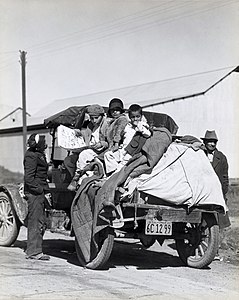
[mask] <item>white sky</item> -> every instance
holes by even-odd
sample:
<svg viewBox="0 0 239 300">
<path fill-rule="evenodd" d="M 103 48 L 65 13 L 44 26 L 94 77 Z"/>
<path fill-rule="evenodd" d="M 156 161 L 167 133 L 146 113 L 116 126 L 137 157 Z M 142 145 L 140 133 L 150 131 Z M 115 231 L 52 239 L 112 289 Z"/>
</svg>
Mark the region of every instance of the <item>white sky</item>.
<svg viewBox="0 0 239 300">
<path fill-rule="evenodd" d="M 117 88 L 217 69 L 237 66 L 239 62 L 239 0 L 192 0 L 188 1 L 180 0 L 77 0 L 0 0 L 0 93 L 1 117 L 22 105 L 21 94 L 21 68 L 19 62 L 19 50 L 27 51 L 27 111 L 32 115 L 54 100 L 82 95 Z M 109 99 L 104 103 L 98 104 L 107 104 Z"/>
</svg>

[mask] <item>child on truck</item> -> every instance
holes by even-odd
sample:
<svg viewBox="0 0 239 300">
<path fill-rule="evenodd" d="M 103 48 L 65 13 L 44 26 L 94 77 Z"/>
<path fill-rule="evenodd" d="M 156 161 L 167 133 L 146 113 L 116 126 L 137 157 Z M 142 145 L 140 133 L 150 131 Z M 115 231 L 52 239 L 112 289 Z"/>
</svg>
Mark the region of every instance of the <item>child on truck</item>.
<svg viewBox="0 0 239 300">
<path fill-rule="evenodd" d="M 110 175 L 116 171 L 120 170 L 128 161 L 133 155 L 139 153 L 146 139 L 151 136 L 151 131 L 144 116 L 143 115 L 141 106 L 137 104 L 134 104 L 129 107 L 128 112 L 130 122 L 126 125 L 124 129 L 122 143 L 118 145 L 117 149 L 110 149 L 104 153 L 104 161 L 107 175 Z M 133 136 L 135 138 L 132 140 Z"/>
<path fill-rule="evenodd" d="M 98 156 L 102 155 L 106 149 L 110 149 L 112 151 L 117 151 L 122 138 L 122 135 L 125 127 L 129 121 L 128 117 L 125 115 L 124 110 L 123 103 L 119 98 L 114 98 L 110 101 L 108 115 L 107 119 L 104 115 L 104 108 L 99 109 L 100 105 L 92 105 L 88 107 L 87 112 L 90 117 L 91 122 L 91 126 L 85 130 L 81 132 L 87 145 L 89 145 L 89 149 L 83 150 L 79 155 L 76 165 L 76 171 L 72 181 L 67 189 L 72 191 L 76 190 L 77 185 L 86 175 L 84 169 L 88 163 L 94 160 Z"/>
<path fill-rule="evenodd" d="M 104 108 L 96 103 L 95 105 L 91 105 L 87 108 L 87 112 L 90 117 L 90 121 L 88 125 L 85 129 L 78 130 L 78 134 L 82 135 L 86 144 L 86 149 L 80 152 L 78 158 L 76 165 L 76 171 L 74 176 L 71 182 L 68 187 L 68 190 L 75 191 L 77 186 L 78 181 L 82 174 L 82 171 L 88 163 L 92 161 L 98 154 L 104 151 L 108 147 L 108 143 L 106 139 L 106 132 L 107 126 Z"/>
</svg>

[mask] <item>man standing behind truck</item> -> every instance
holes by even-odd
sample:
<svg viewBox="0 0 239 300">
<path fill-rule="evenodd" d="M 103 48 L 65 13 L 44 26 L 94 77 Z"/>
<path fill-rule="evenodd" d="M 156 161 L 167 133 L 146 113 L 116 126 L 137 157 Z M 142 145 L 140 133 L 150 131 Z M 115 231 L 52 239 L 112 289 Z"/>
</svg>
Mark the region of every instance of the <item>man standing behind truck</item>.
<svg viewBox="0 0 239 300">
<path fill-rule="evenodd" d="M 205 147 L 205 152 L 215 171 L 221 183 L 223 195 L 226 203 L 227 205 L 227 199 L 226 195 L 228 191 L 229 183 L 228 168 L 228 164 L 226 156 L 220 151 L 216 148 L 218 140 L 215 130 L 209 131 L 208 129 L 205 134 L 204 138 L 200 138 L 203 140 Z M 224 228 L 228 228 L 231 224 L 229 219 L 228 212 L 225 215 L 221 214 L 218 215 L 218 219 L 220 231 L 222 232 Z M 215 260 L 222 260 L 219 255 L 218 253 L 215 257 Z"/>
</svg>

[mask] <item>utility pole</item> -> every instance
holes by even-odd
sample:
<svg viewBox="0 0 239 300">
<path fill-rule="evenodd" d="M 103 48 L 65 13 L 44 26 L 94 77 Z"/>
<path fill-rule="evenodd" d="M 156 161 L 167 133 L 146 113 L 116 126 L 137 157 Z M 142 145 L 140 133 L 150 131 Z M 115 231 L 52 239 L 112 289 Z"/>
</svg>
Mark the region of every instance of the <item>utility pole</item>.
<svg viewBox="0 0 239 300">
<path fill-rule="evenodd" d="M 23 133 L 23 155 L 25 154 L 27 146 L 26 147 L 27 139 L 27 122 L 26 113 L 27 115 L 26 108 L 26 80 L 25 76 L 26 60 L 26 53 L 28 52 L 22 51 L 20 49 L 20 62 L 21 66 L 22 84 L 22 115 Z"/>
</svg>

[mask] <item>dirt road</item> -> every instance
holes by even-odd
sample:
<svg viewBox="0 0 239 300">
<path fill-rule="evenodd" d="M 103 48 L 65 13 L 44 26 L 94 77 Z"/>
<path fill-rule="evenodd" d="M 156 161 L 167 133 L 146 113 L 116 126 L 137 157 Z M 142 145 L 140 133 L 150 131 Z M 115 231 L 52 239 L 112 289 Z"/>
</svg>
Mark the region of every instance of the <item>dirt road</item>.
<svg viewBox="0 0 239 300">
<path fill-rule="evenodd" d="M 24 249 L 26 245 L 26 228 L 22 227 L 17 241 L 13 247 L 7 248 L 0 248 L 0 300 L 28 300 L 43 299 L 50 300 L 81 299 L 85 300 L 110 299 L 140 299 L 144 300 L 163 299 L 191 299 L 225 299 L 229 300 L 239 299 L 238 267 L 224 262 L 213 262 L 208 269 L 200 270 L 183 266 L 174 249 L 173 239 L 161 246 L 157 242 L 150 249 L 145 249 L 138 240 L 115 240 L 113 252 L 106 269 L 102 271 L 97 271 L 85 269 L 79 266 L 74 248 L 74 242 L 72 238 L 59 234 L 47 232 L 44 237 L 45 245 L 45 250 L 51 257 L 50 262 L 32 261 L 25 259 Z"/>
</svg>

